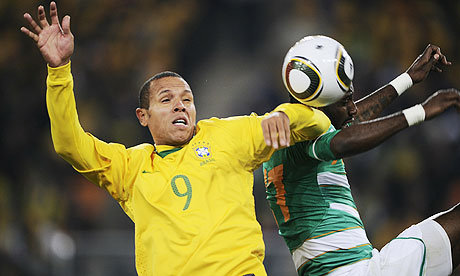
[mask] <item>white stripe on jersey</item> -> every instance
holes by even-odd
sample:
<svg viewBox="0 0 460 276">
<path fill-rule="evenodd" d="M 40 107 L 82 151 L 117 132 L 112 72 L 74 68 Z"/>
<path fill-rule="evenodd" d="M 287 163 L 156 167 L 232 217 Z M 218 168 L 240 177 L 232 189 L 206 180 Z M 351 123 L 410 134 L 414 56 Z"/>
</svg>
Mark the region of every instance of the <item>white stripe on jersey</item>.
<svg viewBox="0 0 460 276">
<path fill-rule="evenodd" d="M 317 155 L 315 149 L 316 142 L 317 142 L 319 138 L 320 140 L 320 137 L 324 135 L 325 134 L 321 135 L 314 140 L 312 147 L 312 152 L 314 156 L 317 160 L 322 161 L 324 162 L 325 160 L 320 159 Z"/>
<path fill-rule="evenodd" d="M 345 187 L 349 189 L 350 189 L 350 186 L 348 182 L 347 176 L 343 174 L 339 174 L 328 172 L 322 172 L 317 174 L 317 179 L 318 185 L 332 185 Z"/>
<path fill-rule="evenodd" d="M 354 208 L 348 205 L 340 203 L 330 203 L 330 208 L 333 209 L 343 211 L 351 215 L 352 215 L 357 218 L 360 219 L 360 216 L 358 211 Z"/>
<path fill-rule="evenodd" d="M 309 239 L 302 244 L 302 246 L 293 251 L 292 256 L 295 265 L 297 269 L 304 263 L 307 261 L 325 253 L 341 249 L 348 249 L 356 247 L 360 245 L 366 244 L 370 243 L 367 237 L 364 229 L 360 228 L 355 228 L 353 229 L 349 229 L 331 234 L 326 236 L 322 236 L 318 238 Z"/>
</svg>

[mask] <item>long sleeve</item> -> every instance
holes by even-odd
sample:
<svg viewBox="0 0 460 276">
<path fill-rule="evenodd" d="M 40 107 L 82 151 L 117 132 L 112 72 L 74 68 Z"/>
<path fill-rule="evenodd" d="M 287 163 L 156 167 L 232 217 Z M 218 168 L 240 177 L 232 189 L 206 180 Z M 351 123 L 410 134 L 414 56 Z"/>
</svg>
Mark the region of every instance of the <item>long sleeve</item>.
<svg viewBox="0 0 460 276">
<path fill-rule="evenodd" d="M 302 104 L 290 104 L 286 103 L 278 106 L 274 111 L 279 111 L 284 112 L 288 116 L 290 120 L 291 136 L 291 144 L 302 141 L 315 139 L 319 136 L 325 133 L 330 127 L 331 123 L 328 117 L 322 112 L 314 108 L 309 107 Z"/>
<path fill-rule="evenodd" d="M 261 125 L 262 120 L 269 114 L 258 116 L 254 113 L 249 116 L 232 117 L 220 120 L 219 127 L 226 129 L 226 135 L 219 138 L 228 141 L 227 148 L 233 148 L 233 156 L 243 167 L 250 170 L 254 170 L 262 164 L 262 162 L 268 161 L 275 150 L 273 148 L 266 145 Z M 282 104 L 273 111 L 281 111 L 287 114 L 290 120 L 291 136 L 291 143 L 309 140 L 313 140 L 327 131 L 331 124 L 327 116 L 321 111 L 299 104 Z"/>
<path fill-rule="evenodd" d="M 126 197 L 126 192 L 123 184 L 127 170 L 128 152 L 124 146 L 120 144 L 103 142 L 90 134 L 85 132 L 81 126 L 78 118 L 73 90 L 73 79 L 71 73 L 71 68 L 70 63 L 57 68 L 48 67 L 47 90 L 46 98 L 47 106 L 51 124 L 51 131 L 54 147 L 57 153 L 92 182 L 108 190 L 111 195 L 118 201 L 123 201 Z"/>
</svg>

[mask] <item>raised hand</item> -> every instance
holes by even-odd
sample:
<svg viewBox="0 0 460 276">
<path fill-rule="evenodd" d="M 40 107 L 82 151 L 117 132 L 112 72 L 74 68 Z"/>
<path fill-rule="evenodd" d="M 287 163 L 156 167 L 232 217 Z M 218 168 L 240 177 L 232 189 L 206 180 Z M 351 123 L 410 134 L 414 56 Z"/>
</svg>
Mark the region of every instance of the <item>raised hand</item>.
<svg viewBox="0 0 460 276">
<path fill-rule="evenodd" d="M 452 89 L 446 89 L 437 91 L 426 100 L 422 105 L 425 110 L 425 119 L 427 120 L 435 117 L 439 115 L 448 109 L 452 107 L 456 108 L 460 113 L 460 92 L 456 89 L 450 88 Z"/>
<path fill-rule="evenodd" d="M 406 71 L 412 79 L 413 83 L 418 83 L 424 80 L 428 76 L 429 72 L 433 70 L 433 71 L 442 72 L 442 69 L 438 67 L 439 64 L 444 65 L 451 65 L 451 62 L 447 61 L 446 57 L 441 53 L 440 47 L 433 45 L 429 44 L 421 55 L 419 55 L 412 65 L 409 67 L 410 68 Z"/>
<path fill-rule="evenodd" d="M 50 6 L 51 25 L 48 23 L 43 5 L 38 7 L 38 20 L 39 24 L 36 23 L 29 13 L 24 13 L 24 18 L 28 21 L 31 30 L 25 27 L 21 27 L 21 31 L 34 40 L 44 59 L 51 67 L 56 67 L 64 65 L 69 62 L 74 50 L 74 38 L 70 30 L 70 16 L 65 16 L 62 21 L 62 28 L 59 22 L 56 3 L 51 1 Z"/>
</svg>

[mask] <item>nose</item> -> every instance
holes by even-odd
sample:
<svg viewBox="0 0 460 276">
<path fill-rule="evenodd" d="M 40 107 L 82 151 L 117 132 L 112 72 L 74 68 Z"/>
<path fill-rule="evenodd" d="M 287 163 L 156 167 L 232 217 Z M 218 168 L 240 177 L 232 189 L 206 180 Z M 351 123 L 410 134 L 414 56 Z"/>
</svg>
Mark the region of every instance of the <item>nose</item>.
<svg viewBox="0 0 460 276">
<path fill-rule="evenodd" d="M 186 108 L 184 104 L 180 99 L 179 101 L 177 101 L 174 107 L 174 112 L 185 112 Z"/>
<path fill-rule="evenodd" d="M 357 113 L 357 107 L 354 101 L 350 100 L 352 101 L 349 101 L 347 105 L 347 109 L 349 116 L 353 116 L 352 117 L 356 115 Z"/>
</svg>

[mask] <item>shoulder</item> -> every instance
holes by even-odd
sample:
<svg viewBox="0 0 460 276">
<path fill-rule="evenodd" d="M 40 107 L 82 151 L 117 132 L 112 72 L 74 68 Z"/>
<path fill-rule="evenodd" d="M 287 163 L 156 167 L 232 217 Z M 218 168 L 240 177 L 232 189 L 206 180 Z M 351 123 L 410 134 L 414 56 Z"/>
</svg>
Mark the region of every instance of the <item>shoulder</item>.
<svg viewBox="0 0 460 276">
<path fill-rule="evenodd" d="M 197 127 L 200 129 L 204 128 L 208 128 L 217 127 L 217 128 L 224 127 L 229 127 L 236 126 L 244 124 L 248 124 L 254 118 L 259 117 L 254 113 L 250 115 L 234 116 L 223 118 L 212 117 L 212 118 L 201 120 L 197 123 Z"/>
<path fill-rule="evenodd" d="M 152 144 L 148 143 L 143 143 L 129 148 L 127 149 L 130 154 L 133 155 L 148 155 L 150 156 L 154 151 L 154 147 Z"/>
</svg>

